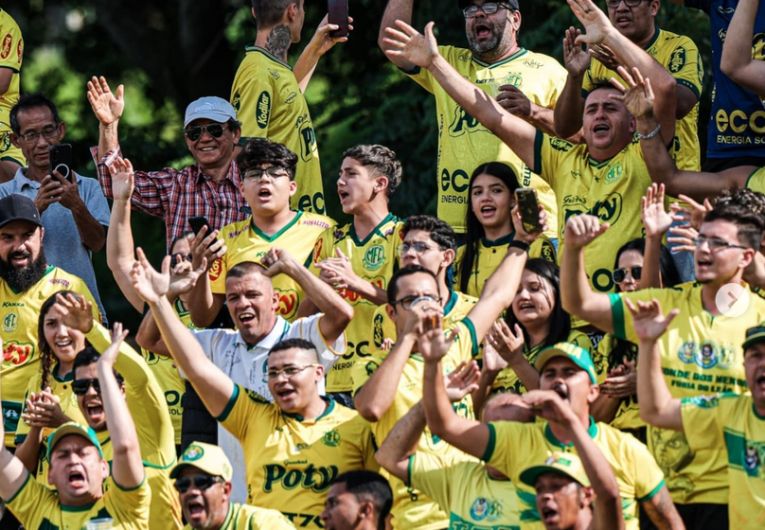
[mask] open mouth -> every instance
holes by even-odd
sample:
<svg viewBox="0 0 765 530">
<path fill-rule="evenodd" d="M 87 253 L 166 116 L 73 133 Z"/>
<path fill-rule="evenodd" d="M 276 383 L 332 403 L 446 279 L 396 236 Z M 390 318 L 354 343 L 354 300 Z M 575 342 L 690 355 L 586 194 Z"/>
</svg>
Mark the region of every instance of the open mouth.
<svg viewBox="0 0 765 530">
<path fill-rule="evenodd" d="M 569 392 L 565 384 L 557 384 L 551 389 L 555 392 L 563 399 L 567 401 L 569 400 Z"/>
<path fill-rule="evenodd" d="M 79 471 L 73 471 L 68 474 L 68 480 L 70 485 L 76 487 L 83 486 L 85 483 L 85 477 L 83 473 Z"/>
<path fill-rule="evenodd" d="M 496 212 L 497 208 L 494 206 L 489 205 L 485 205 L 480 208 L 480 213 L 486 216 L 491 215 Z"/>
<path fill-rule="evenodd" d="M 264 199 L 268 199 L 273 195 L 270 189 L 266 188 L 261 188 L 258 193 L 258 197 Z"/>
<path fill-rule="evenodd" d="M 615 22 L 616 25 L 628 25 L 632 23 L 632 19 L 628 16 L 623 15 L 621 16 L 616 17 Z"/>
<path fill-rule="evenodd" d="M 31 257 L 31 254 L 24 252 L 17 252 L 10 254 L 9 259 L 12 264 L 24 264 L 28 263 Z"/>
<path fill-rule="evenodd" d="M 196 518 L 202 517 L 205 513 L 205 509 L 204 505 L 201 501 L 197 500 L 193 500 L 186 503 L 186 506 L 189 517 Z"/>
<path fill-rule="evenodd" d="M 275 393 L 277 397 L 281 400 L 285 400 L 290 398 L 296 395 L 296 391 L 294 389 L 290 388 L 283 388 L 285 389 L 277 390 Z"/>
<path fill-rule="evenodd" d="M 552 508 L 548 507 L 544 507 L 539 511 L 543 521 L 547 523 L 551 522 L 558 517 L 558 511 Z"/>
<path fill-rule="evenodd" d="M 338 194 L 341 201 L 342 201 L 349 197 L 350 195 L 350 193 L 346 191 L 339 191 Z"/>
<path fill-rule="evenodd" d="M 696 264 L 698 268 L 707 268 L 712 266 L 712 260 L 710 259 L 696 259 Z"/>
<path fill-rule="evenodd" d="M 59 348 L 65 348 L 71 345 L 73 341 L 69 338 L 61 338 L 63 339 L 56 340 L 54 344 Z"/>
<path fill-rule="evenodd" d="M 523 311 L 526 310 L 535 310 L 536 308 L 533 302 L 527 301 L 519 303 L 519 309 Z"/>
<path fill-rule="evenodd" d="M 248 323 L 254 320 L 255 318 L 255 314 L 251 312 L 247 311 L 249 312 L 244 312 L 239 314 L 237 318 L 240 322 L 244 323 Z"/>
<path fill-rule="evenodd" d="M 604 123 L 598 123 L 600 124 L 596 124 L 593 128 L 593 132 L 596 133 L 608 132 L 610 130 L 610 126 L 608 124 Z"/>
<path fill-rule="evenodd" d="M 101 423 L 104 418 L 104 410 L 102 405 L 100 401 L 96 402 L 89 403 L 84 406 L 87 417 L 90 421 L 90 423 L 97 424 Z"/>
<path fill-rule="evenodd" d="M 474 33 L 477 38 L 482 39 L 491 37 L 492 32 L 491 28 L 487 25 L 483 24 L 477 24 L 474 28 Z"/>
</svg>

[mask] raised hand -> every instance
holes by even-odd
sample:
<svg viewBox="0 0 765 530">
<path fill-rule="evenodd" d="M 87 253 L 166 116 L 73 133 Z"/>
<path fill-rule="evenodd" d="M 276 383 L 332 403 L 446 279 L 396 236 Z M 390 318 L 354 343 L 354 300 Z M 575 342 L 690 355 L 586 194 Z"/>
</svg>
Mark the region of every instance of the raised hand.
<svg viewBox="0 0 765 530">
<path fill-rule="evenodd" d="M 313 36 L 307 46 L 313 49 L 319 55 L 323 55 L 338 43 L 344 43 L 348 41 L 349 36 L 337 37 L 333 37 L 330 33 L 340 28 L 337 24 L 328 24 L 328 15 L 325 15 L 319 24 Z M 353 28 L 353 18 L 348 16 L 348 27 L 349 35 Z"/>
<path fill-rule="evenodd" d="M 227 251 L 227 247 L 222 240 L 218 239 L 219 231 L 215 230 L 208 234 L 209 228 L 206 224 L 190 242 L 190 252 L 192 256 L 192 269 L 197 270 L 204 262 L 206 270 L 210 268 L 215 261 L 223 257 Z"/>
<path fill-rule="evenodd" d="M 707 213 L 714 208 L 709 198 L 705 198 L 703 204 L 698 202 L 686 195 L 681 194 L 677 197 L 688 206 L 683 206 L 678 203 L 674 203 L 670 206 L 673 213 L 673 219 L 677 221 L 684 221 L 697 230 L 699 230 Z"/>
<path fill-rule="evenodd" d="M 521 396 L 523 402 L 530 406 L 536 415 L 550 422 L 566 427 L 573 425 L 578 420 L 571 407 L 568 402 L 564 401 L 555 391 L 549 390 L 531 390 Z"/>
<path fill-rule="evenodd" d="M 590 65 L 591 57 L 586 48 L 576 42 L 577 37 L 581 34 L 580 30 L 570 26 L 565 32 L 563 41 L 564 65 L 569 74 L 573 77 L 578 78 L 582 77 Z"/>
<path fill-rule="evenodd" d="M 96 117 L 102 125 L 109 125 L 120 119 L 124 110 L 124 86 L 120 84 L 117 88 L 115 93 L 112 92 L 106 80 L 103 76 L 99 77 L 93 76 L 91 80 L 87 82 L 87 98 Z"/>
<path fill-rule="evenodd" d="M 83 297 L 73 293 L 57 294 L 54 307 L 62 316 L 62 320 L 65 325 L 71 328 L 79 330 L 83 333 L 87 333 L 92 329 L 93 323 L 92 303 Z"/>
<path fill-rule="evenodd" d="M 385 55 L 392 59 L 397 59 L 406 61 L 422 68 L 428 68 L 438 55 L 437 43 L 433 32 L 434 22 L 429 22 L 425 27 L 425 35 L 420 33 L 407 23 L 401 20 L 395 20 L 395 27 L 386 27 L 383 41 L 386 46 Z"/>
<path fill-rule="evenodd" d="M 500 355 L 487 336 L 483 345 L 483 358 L 482 369 L 486 372 L 492 374 L 496 374 L 508 367 L 508 364 Z"/>
<path fill-rule="evenodd" d="M 514 331 L 510 329 L 503 319 L 494 322 L 487 338 L 488 343 L 492 346 L 500 357 L 508 364 L 512 364 L 517 356 L 522 356 L 525 342 L 522 330 L 518 323 L 515 324 Z"/>
<path fill-rule="evenodd" d="M 601 391 L 605 394 L 614 398 L 623 399 L 637 394 L 637 374 L 635 361 L 631 361 L 627 360 L 610 372 L 605 381 L 600 385 Z"/>
<path fill-rule="evenodd" d="M 696 250 L 695 241 L 698 236 L 698 231 L 689 225 L 671 227 L 668 232 L 667 242 L 673 245 L 671 251 L 674 253 L 686 251 L 692 252 Z"/>
<path fill-rule="evenodd" d="M 644 78 L 636 66 L 632 68 L 632 73 L 622 66 L 618 66 L 617 71 L 622 78 L 627 82 L 629 88 L 625 88 L 614 78 L 610 78 L 610 83 L 623 93 L 619 95 L 611 93 L 610 98 L 616 99 L 622 101 L 625 105 L 630 113 L 636 118 L 653 115 L 653 107 L 655 98 L 649 78 Z"/>
<path fill-rule="evenodd" d="M 161 298 L 167 294 L 170 282 L 170 256 L 165 256 L 161 265 L 161 272 L 157 272 L 150 264 L 141 248 L 136 248 L 136 260 L 133 265 L 130 275 L 135 290 L 144 301 L 151 304 L 159 302 Z"/>
<path fill-rule="evenodd" d="M 111 344 L 102 352 L 98 363 L 112 368 L 117 358 L 122 343 L 128 334 L 128 329 L 123 330 L 122 323 L 116 322 L 113 327 L 111 333 Z"/>
<path fill-rule="evenodd" d="M 496 100 L 504 109 L 513 114 L 520 117 L 525 118 L 530 117 L 533 104 L 527 96 L 519 89 L 513 85 L 501 85 Z"/>
<path fill-rule="evenodd" d="M 601 223 L 597 217 L 587 214 L 571 216 L 566 223 L 564 238 L 565 244 L 571 248 L 582 248 L 604 233 L 609 227 L 608 223 Z"/>
<path fill-rule="evenodd" d="M 53 394 L 48 387 L 42 391 L 37 393 L 31 393 L 28 398 L 22 416 L 23 420 L 32 427 L 49 428 L 56 428 L 63 424 L 71 420 L 62 411 L 59 397 Z"/>
<path fill-rule="evenodd" d="M 442 310 L 440 306 L 423 302 L 412 307 L 411 311 L 417 314 L 418 318 L 417 339 L 418 351 L 427 363 L 434 363 L 438 362 L 445 356 L 452 344 L 454 339 L 451 333 L 444 333 L 442 326 Z"/>
<path fill-rule="evenodd" d="M 522 241 L 528 244 L 533 243 L 542 233 L 548 229 L 547 217 L 547 213 L 543 206 L 539 203 L 539 222 L 540 230 L 532 233 L 526 232 L 523 223 L 519 207 L 516 203 L 511 210 L 511 218 L 515 232 L 514 239 Z"/>
<path fill-rule="evenodd" d="M 320 278 L 336 289 L 347 288 L 353 288 L 359 278 L 353 270 L 352 265 L 348 257 L 345 256 L 339 248 L 336 248 L 334 257 L 328 258 L 317 265 L 320 271 Z"/>
<path fill-rule="evenodd" d="M 586 33 L 578 35 L 575 40 L 576 44 L 582 44 L 593 45 L 602 43 L 606 38 L 608 33 L 613 27 L 606 14 L 601 10 L 597 6 L 592 0 L 566 0 L 575 16 L 585 28 Z"/>
<path fill-rule="evenodd" d="M 262 265 L 266 268 L 264 274 L 267 276 L 272 278 L 280 273 L 284 273 L 290 276 L 290 272 L 299 266 L 292 256 L 285 250 L 272 247 L 261 260 Z"/>
<path fill-rule="evenodd" d="M 673 220 L 671 215 L 664 209 L 665 191 L 665 185 L 653 183 L 647 190 L 645 195 L 641 199 L 641 217 L 645 229 L 646 237 L 658 238 L 663 236 L 671 226 Z"/>
<path fill-rule="evenodd" d="M 628 299 L 624 299 L 625 304 L 633 317 L 633 325 L 636 334 L 641 341 L 655 341 L 664 334 L 672 320 L 676 317 L 679 312 L 677 308 L 673 309 L 668 315 L 663 315 L 658 300 L 654 299 L 646 302 L 640 301 L 634 303 Z"/>
<path fill-rule="evenodd" d="M 129 201 L 132 195 L 134 188 L 134 172 L 132 164 L 128 159 L 124 159 L 120 157 L 116 157 L 108 167 L 109 172 L 112 178 L 112 186 L 113 200 Z"/>
<path fill-rule="evenodd" d="M 464 361 L 451 372 L 445 376 L 445 385 L 447 394 L 451 402 L 457 402 L 461 400 L 470 393 L 478 389 L 478 382 L 480 378 L 480 371 L 475 361 Z"/>
<path fill-rule="evenodd" d="M 184 259 L 171 268 L 170 273 L 170 283 L 168 289 L 167 295 L 169 299 L 173 300 L 182 294 L 189 292 L 195 286 L 197 281 L 201 275 L 207 273 L 207 263 L 205 257 L 200 264 L 195 270 L 190 262 Z"/>
<path fill-rule="evenodd" d="M 619 65 L 612 49 L 603 44 L 599 44 L 597 45 L 593 45 L 589 50 L 590 55 L 599 61 L 607 68 L 611 70 L 616 70 Z"/>
<path fill-rule="evenodd" d="M 59 202 L 62 192 L 60 181 L 50 174 L 45 176 L 41 182 L 34 200 L 35 205 L 41 215 L 52 203 Z"/>
</svg>

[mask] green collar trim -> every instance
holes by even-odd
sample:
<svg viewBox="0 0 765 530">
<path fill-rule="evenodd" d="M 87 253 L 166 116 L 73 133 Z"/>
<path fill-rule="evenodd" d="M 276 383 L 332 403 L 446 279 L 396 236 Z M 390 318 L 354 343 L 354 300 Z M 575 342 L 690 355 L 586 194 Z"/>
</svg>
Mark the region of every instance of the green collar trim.
<svg viewBox="0 0 765 530">
<path fill-rule="evenodd" d="M 68 512 L 85 512 L 91 510 L 95 503 L 96 502 L 80 506 L 73 506 L 61 504 L 61 510 Z"/>
<path fill-rule="evenodd" d="M 54 379 L 58 382 L 69 382 L 73 381 L 74 377 L 74 370 L 70 371 L 62 377 L 58 376 L 57 374 L 60 364 L 58 360 L 57 360 L 51 370 L 51 374 Z"/>
<path fill-rule="evenodd" d="M 250 219 L 250 227 L 255 234 L 262 239 L 270 243 L 276 240 L 285 232 L 294 226 L 303 215 L 303 211 L 296 211 L 294 217 L 278 231 L 270 236 L 261 230 L 255 225 L 253 216 Z"/>
<path fill-rule="evenodd" d="M 279 58 L 272 54 L 268 50 L 256 45 L 251 46 L 246 46 L 245 49 L 247 53 L 252 52 L 257 52 L 262 54 L 273 61 L 278 63 L 291 71 L 292 71 L 292 67 L 290 65 Z"/>
<path fill-rule="evenodd" d="M 658 39 L 662 31 L 659 27 L 657 23 L 655 23 L 654 26 L 654 35 L 644 48 L 644 50 L 648 50 Z"/>
<path fill-rule="evenodd" d="M 760 420 L 765 421 L 765 416 L 761 415 L 758 413 L 756 408 L 754 402 L 752 402 L 752 411 L 755 417 Z"/>
<path fill-rule="evenodd" d="M 456 291 L 450 290 L 449 298 L 444 308 L 444 316 L 448 315 L 454 308 L 458 300 L 458 295 Z"/>
<path fill-rule="evenodd" d="M 515 233 L 513 230 L 512 232 L 495 240 L 489 240 L 485 238 L 481 238 L 481 242 L 484 247 L 489 248 L 500 246 L 504 246 L 508 244 L 514 240 Z"/>
<path fill-rule="evenodd" d="M 508 57 L 498 62 L 494 63 L 487 63 L 473 56 L 472 60 L 481 66 L 489 68 L 495 68 L 506 64 L 528 53 L 528 50 L 522 47 L 520 47 L 517 51 Z"/>
<path fill-rule="evenodd" d="M 313 421 L 317 422 L 323 418 L 329 415 L 334 411 L 335 407 L 335 401 L 332 397 L 321 396 L 321 399 L 327 403 L 325 410 Z M 283 415 L 296 420 L 302 423 L 305 419 L 302 415 L 294 413 L 282 412 Z"/>
<path fill-rule="evenodd" d="M 389 212 L 370 232 L 364 240 L 359 240 L 355 230 L 355 226 L 353 222 L 350 223 L 349 235 L 356 246 L 360 247 L 366 245 L 375 234 L 385 237 L 380 228 L 389 222 L 397 220 L 393 214 Z"/>
<path fill-rule="evenodd" d="M 545 436 L 550 443 L 555 446 L 561 448 L 570 448 L 574 446 L 573 442 L 564 443 L 557 439 L 553 433 L 548 422 L 548 424 L 545 427 Z M 598 428 L 597 424 L 591 416 L 589 417 L 590 423 L 588 429 L 588 434 L 592 440 L 597 436 L 598 432 Z"/>
</svg>

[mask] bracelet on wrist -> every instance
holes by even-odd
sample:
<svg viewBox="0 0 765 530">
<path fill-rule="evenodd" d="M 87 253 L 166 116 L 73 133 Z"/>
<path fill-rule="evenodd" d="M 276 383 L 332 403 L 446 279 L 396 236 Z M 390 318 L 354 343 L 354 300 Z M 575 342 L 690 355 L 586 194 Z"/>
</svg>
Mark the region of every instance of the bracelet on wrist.
<svg viewBox="0 0 765 530">
<path fill-rule="evenodd" d="M 639 140 L 646 140 L 651 139 L 657 136 L 659 133 L 661 129 L 661 124 L 657 124 L 657 126 L 651 131 L 645 134 L 643 134 L 639 132 L 637 132 L 637 136 Z"/>
</svg>

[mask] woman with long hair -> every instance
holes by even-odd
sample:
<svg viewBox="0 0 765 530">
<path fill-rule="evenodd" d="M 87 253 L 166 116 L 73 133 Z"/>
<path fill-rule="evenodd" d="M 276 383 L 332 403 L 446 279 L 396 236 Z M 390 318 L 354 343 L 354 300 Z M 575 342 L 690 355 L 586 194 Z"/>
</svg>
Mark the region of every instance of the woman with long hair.
<svg viewBox="0 0 765 530">
<path fill-rule="evenodd" d="M 517 176 L 511 167 L 501 162 L 490 162 L 481 165 L 474 170 L 469 181 L 470 208 L 467 208 L 465 242 L 458 250 L 457 259 L 457 289 L 466 294 L 479 297 L 484 284 L 506 254 L 507 246 L 515 237 L 511 214 L 515 201 L 514 191 L 519 188 Z M 551 262 L 555 262 L 555 247 L 548 238 L 541 236 L 531 246 L 529 253 L 530 257 L 542 257 Z"/>
</svg>

